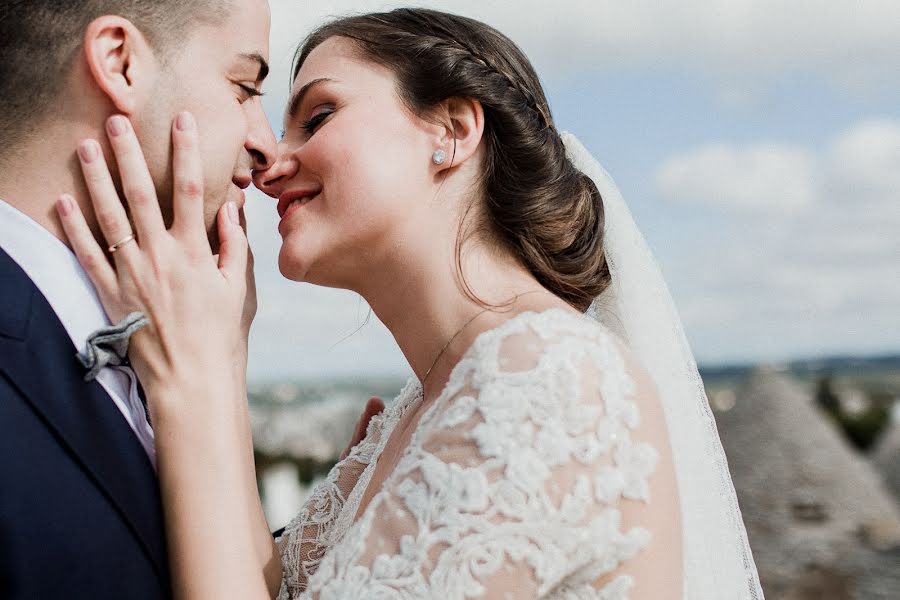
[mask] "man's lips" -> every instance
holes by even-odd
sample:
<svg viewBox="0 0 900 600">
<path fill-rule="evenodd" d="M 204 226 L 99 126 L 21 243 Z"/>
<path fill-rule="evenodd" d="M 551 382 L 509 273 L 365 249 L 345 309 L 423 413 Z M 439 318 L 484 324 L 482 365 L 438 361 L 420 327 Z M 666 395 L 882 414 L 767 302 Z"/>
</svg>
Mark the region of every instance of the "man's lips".
<svg viewBox="0 0 900 600">
<path fill-rule="evenodd" d="M 235 176 L 232 180 L 234 184 L 238 187 L 243 190 L 248 188 L 252 182 L 252 177 L 248 175 L 246 176 Z"/>
<path fill-rule="evenodd" d="M 320 193 L 321 189 L 319 188 L 307 188 L 305 189 L 298 189 L 285 192 L 279 196 L 279 200 L 277 204 L 277 211 L 280 218 L 284 218 L 287 211 L 292 202 L 296 200 L 304 201 L 308 201 Z"/>
</svg>

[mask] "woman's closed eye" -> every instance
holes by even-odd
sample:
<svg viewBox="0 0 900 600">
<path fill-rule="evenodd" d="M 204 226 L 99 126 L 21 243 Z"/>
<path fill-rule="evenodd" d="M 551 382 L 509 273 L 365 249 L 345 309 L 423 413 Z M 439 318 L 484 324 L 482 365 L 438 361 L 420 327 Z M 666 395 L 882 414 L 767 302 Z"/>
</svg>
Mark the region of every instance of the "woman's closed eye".
<svg viewBox="0 0 900 600">
<path fill-rule="evenodd" d="M 330 107 L 321 107 L 321 109 L 315 109 L 319 112 L 314 112 L 310 119 L 302 123 L 301 127 L 309 136 L 313 135 L 322 124 L 334 111 L 334 109 Z"/>
</svg>

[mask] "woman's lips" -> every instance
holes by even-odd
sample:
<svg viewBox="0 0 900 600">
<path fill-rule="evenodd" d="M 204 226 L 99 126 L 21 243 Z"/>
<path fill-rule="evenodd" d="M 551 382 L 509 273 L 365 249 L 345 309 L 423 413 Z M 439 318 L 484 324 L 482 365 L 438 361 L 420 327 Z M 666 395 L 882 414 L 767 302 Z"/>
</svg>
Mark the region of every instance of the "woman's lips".
<svg viewBox="0 0 900 600">
<path fill-rule="evenodd" d="M 278 226 L 278 230 L 281 235 L 285 236 L 290 228 L 289 224 L 289 218 L 295 213 L 303 209 L 308 204 L 318 196 L 313 197 L 307 197 L 297 202 L 291 202 L 283 212 Z"/>
<path fill-rule="evenodd" d="M 282 220 L 290 213 L 306 204 L 314 199 L 319 195 L 320 190 L 296 190 L 298 191 L 286 192 L 280 196 L 277 206 L 277 211 Z"/>
<path fill-rule="evenodd" d="M 290 215 L 299 210 L 306 204 L 308 203 L 310 199 L 305 199 L 298 202 L 293 202 L 289 204 L 282 215 L 281 220 L 282 221 L 286 220 Z"/>
</svg>

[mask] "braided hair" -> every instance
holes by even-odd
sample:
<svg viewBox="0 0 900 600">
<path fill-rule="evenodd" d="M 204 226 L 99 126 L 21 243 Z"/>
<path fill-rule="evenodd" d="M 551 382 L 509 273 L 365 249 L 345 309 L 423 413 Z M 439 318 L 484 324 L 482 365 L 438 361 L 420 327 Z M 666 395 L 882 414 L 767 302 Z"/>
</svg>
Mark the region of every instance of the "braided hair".
<svg viewBox="0 0 900 600">
<path fill-rule="evenodd" d="M 322 25 L 307 38 L 296 54 L 293 71 L 294 79 L 312 50 L 332 36 L 351 40 L 363 59 L 388 68 L 396 75 L 398 96 L 413 113 L 424 117 L 443 101 L 455 97 L 476 99 L 483 107 L 485 118 L 484 139 L 486 146 L 482 180 L 485 217 L 478 227 L 509 250 L 543 286 L 582 312 L 611 283 L 603 248 L 604 214 L 602 200 L 594 182 L 575 168 L 569 160 L 535 70 L 519 48 L 502 33 L 476 20 L 428 9 L 408 8 L 348 17 Z"/>
</svg>

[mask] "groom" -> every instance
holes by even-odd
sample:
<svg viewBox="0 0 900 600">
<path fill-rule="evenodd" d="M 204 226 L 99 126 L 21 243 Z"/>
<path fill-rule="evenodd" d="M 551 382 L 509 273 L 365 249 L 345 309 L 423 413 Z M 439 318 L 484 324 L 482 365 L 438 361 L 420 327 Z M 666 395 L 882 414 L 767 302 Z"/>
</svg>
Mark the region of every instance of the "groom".
<svg viewBox="0 0 900 600">
<path fill-rule="evenodd" d="M 128 367 L 107 367 L 89 384 L 75 355 L 91 332 L 108 324 L 93 287 L 69 248 L 52 206 L 61 192 L 73 191 L 95 232 L 99 232 L 74 154 L 79 141 L 89 136 L 106 143 L 103 128 L 110 114 L 128 114 L 139 135 L 167 219 L 171 219 L 170 126 L 179 110 L 192 110 L 202 132 L 207 222 L 212 245 L 217 245 L 213 227 L 216 210 L 229 199 L 241 203 L 253 169 L 265 169 L 274 158 L 275 142 L 257 95 L 268 70 L 269 7 L 264 0 L 5 0 L 0 8 L 0 368 L 0 597 L 7 599 L 73 598 L 156 599 L 170 597 L 164 526 L 155 469 L 154 437 L 133 372 Z"/>
</svg>

